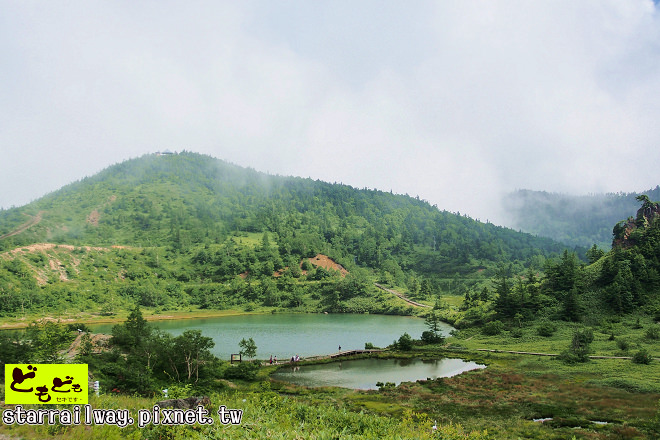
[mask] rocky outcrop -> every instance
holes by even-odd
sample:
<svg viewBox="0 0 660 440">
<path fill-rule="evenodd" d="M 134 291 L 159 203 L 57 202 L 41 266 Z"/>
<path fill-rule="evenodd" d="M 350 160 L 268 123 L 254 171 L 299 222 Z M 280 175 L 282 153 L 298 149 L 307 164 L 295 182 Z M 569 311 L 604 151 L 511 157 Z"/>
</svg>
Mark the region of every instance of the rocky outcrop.
<svg viewBox="0 0 660 440">
<path fill-rule="evenodd" d="M 631 217 L 616 224 L 613 230 L 613 240 L 612 247 L 628 248 L 636 244 L 635 233 L 636 231 L 645 229 L 652 225 L 660 216 L 660 202 L 651 202 L 647 195 L 641 195 L 637 197 L 638 201 L 642 202 L 642 206 L 638 210 L 635 218 Z"/>
</svg>

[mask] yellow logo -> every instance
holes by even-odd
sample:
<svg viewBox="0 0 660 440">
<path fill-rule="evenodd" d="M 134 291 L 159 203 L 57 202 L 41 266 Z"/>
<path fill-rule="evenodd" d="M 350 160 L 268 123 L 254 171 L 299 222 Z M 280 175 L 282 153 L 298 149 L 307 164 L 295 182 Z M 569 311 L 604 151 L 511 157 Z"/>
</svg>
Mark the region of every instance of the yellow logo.
<svg viewBox="0 0 660 440">
<path fill-rule="evenodd" d="M 5 404 L 88 404 L 88 364 L 5 364 Z"/>
</svg>

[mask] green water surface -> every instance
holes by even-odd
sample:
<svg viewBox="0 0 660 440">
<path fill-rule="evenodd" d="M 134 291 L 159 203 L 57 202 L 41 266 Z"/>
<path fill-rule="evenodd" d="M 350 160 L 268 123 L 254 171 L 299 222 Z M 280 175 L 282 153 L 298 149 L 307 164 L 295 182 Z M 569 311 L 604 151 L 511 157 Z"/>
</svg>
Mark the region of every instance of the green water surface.
<svg viewBox="0 0 660 440">
<path fill-rule="evenodd" d="M 376 346 L 384 347 L 400 337 L 403 333 L 407 333 L 415 339 L 419 339 L 423 331 L 427 330 L 423 319 L 411 317 L 361 314 L 265 314 L 196 319 L 187 319 L 167 321 L 154 321 L 152 325 L 176 336 L 189 329 L 200 329 L 203 335 L 214 338 L 215 346 L 212 350 L 214 354 L 227 361 L 232 353 L 238 353 L 240 349 L 238 344 L 242 338 L 253 338 L 257 346 L 257 359 L 269 359 L 270 355 L 277 356 L 278 360 L 287 360 L 296 355 L 303 357 L 326 354 L 337 352 L 341 344 L 342 350 L 357 349 L 364 349 L 365 342 L 370 342 Z M 113 325 L 89 325 L 93 332 L 110 333 Z M 443 323 L 441 330 L 444 335 L 448 335 L 452 327 Z"/>
</svg>

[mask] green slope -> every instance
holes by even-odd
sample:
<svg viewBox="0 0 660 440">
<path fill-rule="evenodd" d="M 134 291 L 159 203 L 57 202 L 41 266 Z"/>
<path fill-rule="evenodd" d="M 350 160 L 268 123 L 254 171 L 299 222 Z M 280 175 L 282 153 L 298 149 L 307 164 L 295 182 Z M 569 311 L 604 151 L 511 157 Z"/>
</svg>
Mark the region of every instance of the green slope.
<svg viewBox="0 0 660 440">
<path fill-rule="evenodd" d="M 99 270 L 111 273 L 104 286 L 110 298 L 136 299 L 146 306 L 163 307 L 188 303 L 208 307 L 227 307 L 248 301 L 257 305 L 288 306 L 303 303 L 328 310 L 388 311 L 382 300 L 377 307 L 372 304 L 338 305 L 365 296 L 372 299 L 379 295 L 363 286 L 376 279 L 398 286 L 411 295 L 432 302 L 444 282 L 454 294 L 493 275 L 496 264 L 513 262 L 516 272 L 528 267 L 541 268 L 545 258 L 563 250 L 558 243 L 443 211 L 418 198 L 299 178 L 267 175 L 200 154 L 186 152 L 166 156 L 148 155 L 109 167 L 98 174 L 69 185 L 23 207 L 0 211 L 0 251 L 9 251 L 38 243 L 51 243 L 75 246 L 80 257 L 92 255 L 80 246 L 125 246 L 131 249 L 99 251 L 89 258 L 91 267 L 80 269 L 73 257 L 56 256 L 35 248 L 18 255 L 4 253 L 0 268 L 0 289 L 18 294 L 48 290 L 81 291 L 98 282 Z M 336 300 L 312 294 L 310 283 L 324 283 L 333 276 L 318 268 L 303 276 L 299 268 L 302 260 L 324 253 L 356 275 L 357 285 L 329 287 Z M 167 298 L 148 300 L 148 290 L 169 292 Z M 276 270 L 295 280 L 288 284 L 272 275 Z M 15 309 L 17 304 L 9 300 L 5 313 Z M 168 282 L 179 287 L 160 285 Z"/>
</svg>

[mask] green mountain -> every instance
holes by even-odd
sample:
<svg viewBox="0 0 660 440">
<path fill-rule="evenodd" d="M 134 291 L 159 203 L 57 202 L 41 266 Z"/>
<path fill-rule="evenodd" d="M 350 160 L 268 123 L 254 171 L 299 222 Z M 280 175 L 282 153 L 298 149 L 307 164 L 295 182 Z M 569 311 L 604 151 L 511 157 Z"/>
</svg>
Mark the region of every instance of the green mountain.
<svg viewBox="0 0 660 440">
<path fill-rule="evenodd" d="M 410 313 L 410 306 L 373 287 L 372 280 L 388 284 L 418 300 L 432 302 L 439 291 L 459 293 L 492 277 L 498 264 L 511 263 L 513 272 L 542 267 L 546 258 L 561 252 L 562 246 L 553 241 L 446 212 L 418 198 L 300 178 L 269 175 L 203 155 L 186 152 L 169 155 L 147 155 L 112 166 L 95 175 L 69 185 L 23 207 L 0 211 L 0 293 L 4 298 L 0 312 L 6 315 L 46 309 L 64 311 L 127 308 L 133 303 L 165 309 L 195 306 L 210 308 L 251 307 L 301 307 L 316 310 Z"/>
<path fill-rule="evenodd" d="M 507 195 L 503 200 L 503 206 L 510 217 L 510 224 L 513 228 L 556 240 L 571 246 L 589 247 L 594 244 L 607 249 L 612 242 L 612 226 L 636 210 L 638 205 L 636 199 L 641 193 L 615 193 L 584 195 L 578 196 L 541 191 L 519 190 Z M 660 199 L 660 186 L 642 193 L 654 200 Z"/>
</svg>

